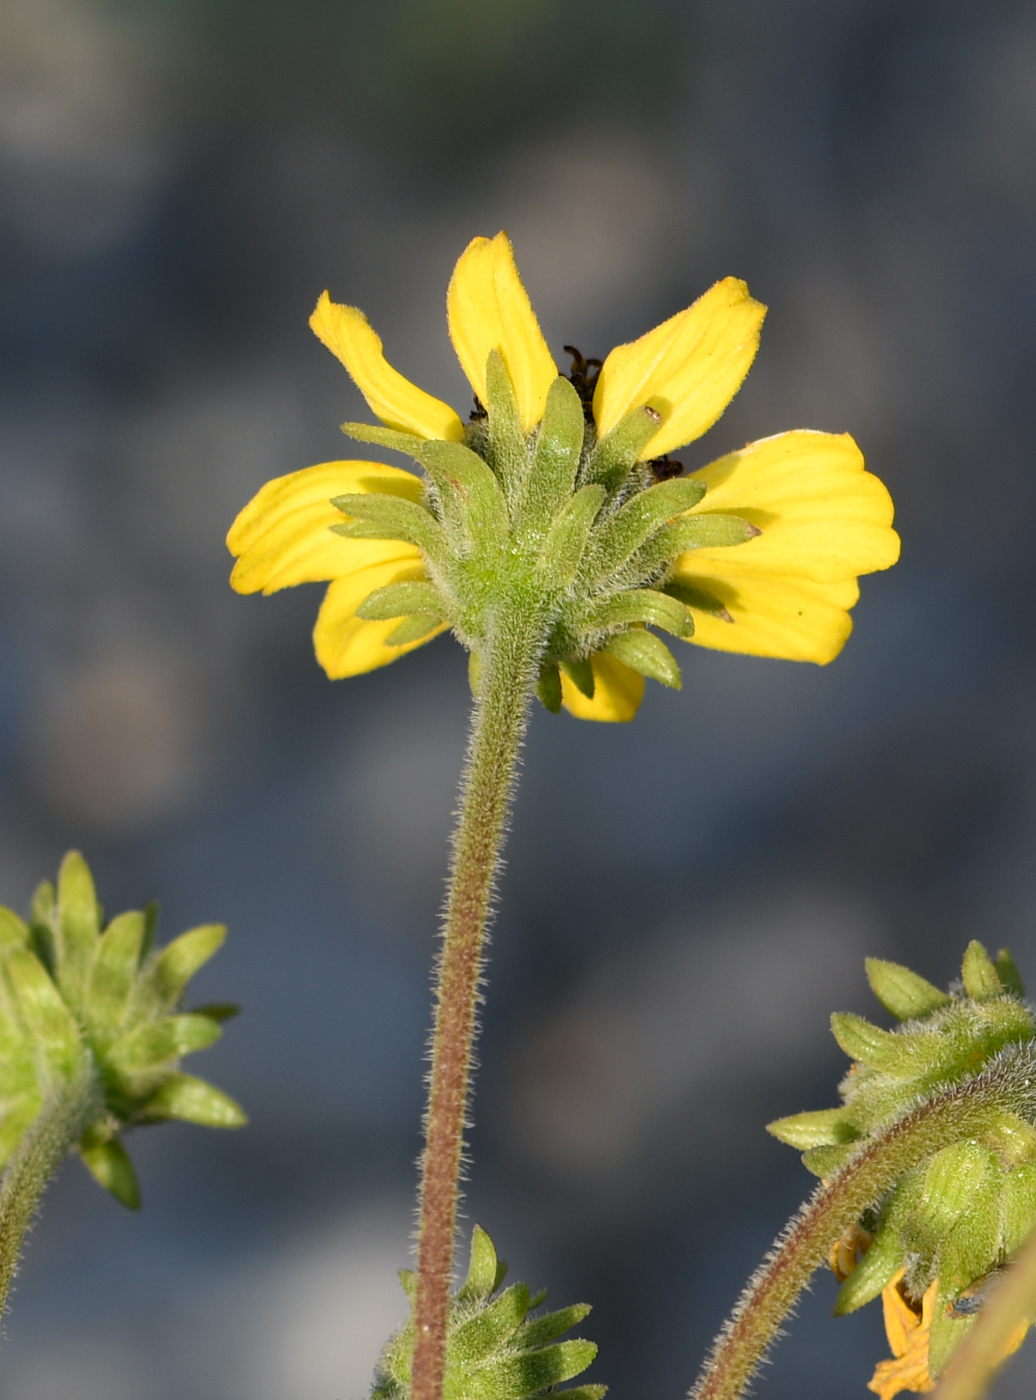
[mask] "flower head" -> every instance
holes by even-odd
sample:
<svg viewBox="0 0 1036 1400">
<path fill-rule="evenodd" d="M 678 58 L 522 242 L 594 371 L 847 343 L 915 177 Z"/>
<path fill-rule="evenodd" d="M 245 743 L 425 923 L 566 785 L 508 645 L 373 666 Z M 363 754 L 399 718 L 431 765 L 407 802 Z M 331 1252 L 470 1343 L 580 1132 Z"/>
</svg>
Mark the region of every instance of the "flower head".
<svg viewBox="0 0 1036 1400">
<path fill-rule="evenodd" d="M 344 364 L 382 425 L 344 424 L 353 438 L 403 452 L 421 464 L 423 475 L 364 459 L 324 463 L 269 482 L 239 514 L 227 542 L 238 559 L 231 582 L 239 592 L 269 592 L 310 580 L 330 583 L 313 633 L 318 660 L 333 679 L 385 665 L 449 627 L 473 655 L 473 682 L 505 597 L 517 598 L 539 621 L 538 695 L 549 708 L 596 720 L 629 720 L 640 704 L 645 676 L 679 687 L 677 661 L 651 627 L 713 649 L 827 663 L 848 638 L 860 574 L 888 568 L 899 557 L 890 498 L 849 436 L 798 430 L 755 442 L 686 477 L 667 454 L 707 432 L 736 393 L 754 358 L 765 311 L 737 278 L 720 280 L 691 306 L 632 343 L 618 346 L 599 364 L 575 353 L 571 378 L 560 374 L 521 283 L 508 238 L 474 239 L 457 263 L 446 298 L 450 336 L 477 400 L 469 422 L 391 368 L 364 313 L 321 296 L 310 322 L 316 334 Z"/>
<path fill-rule="evenodd" d="M 1036 1226 L 1036 1127 L 1028 1089 L 1036 1060 L 1036 1014 L 1026 1001 L 1016 965 L 1006 948 L 994 960 L 977 940 L 965 952 L 960 980 L 947 994 L 904 966 L 868 958 L 867 975 L 879 1001 L 901 1024 L 890 1032 L 850 1013 L 832 1017 L 834 1037 L 854 1062 L 839 1088 L 844 1103 L 838 1108 L 798 1114 L 768 1125 L 776 1138 L 804 1150 L 803 1162 L 813 1172 L 828 1180 L 884 1132 L 956 1086 L 967 1086 L 973 1096 L 987 1083 L 1013 1076 L 1026 1088 L 1015 1109 L 999 1109 L 980 1136 L 964 1135 L 913 1165 L 832 1249 L 830 1261 L 841 1283 L 835 1309 L 842 1316 L 881 1296 L 893 1360 L 880 1363 L 870 1387 L 886 1400 L 903 1390 L 930 1391 L 971 1328 L 991 1282 Z M 1010 1338 L 1000 1360 L 1021 1346 L 1028 1324 Z"/>
</svg>

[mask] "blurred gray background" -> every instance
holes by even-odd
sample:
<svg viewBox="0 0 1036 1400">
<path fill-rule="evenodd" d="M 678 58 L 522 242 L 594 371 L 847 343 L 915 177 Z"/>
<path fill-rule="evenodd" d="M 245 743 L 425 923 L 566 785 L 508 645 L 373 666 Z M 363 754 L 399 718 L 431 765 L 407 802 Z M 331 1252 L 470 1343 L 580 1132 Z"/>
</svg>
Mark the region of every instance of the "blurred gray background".
<svg viewBox="0 0 1036 1400">
<path fill-rule="evenodd" d="M 468 702 L 463 654 L 447 637 L 384 672 L 332 685 L 309 647 L 319 589 L 244 599 L 228 590 L 224 532 L 242 504 L 267 478 L 351 452 L 336 424 L 368 413 L 343 371 L 306 329 L 320 290 L 366 309 L 396 366 L 464 411 L 470 398 L 444 332 L 444 287 L 468 238 L 506 228 L 550 344 L 601 354 L 683 307 L 720 276 L 739 275 L 770 308 L 758 362 L 729 413 L 682 457 L 694 466 L 756 437 L 799 426 L 853 432 L 897 501 L 903 563 L 865 583 L 848 650 L 827 670 L 686 650 L 682 694 L 652 688 L 634 725 L 595 726 L 537 713 L 529 740 L 493 951 L 468 1208 L 527 1282 L 596 1305 L 582 1331 L 602 1344 L 592 1373 L 618 1396 L 680 1396 L 738 1288 L 811 1183 L 795 1154 L 762 1131 L 769 1118 L 830 1103 L 845 1062 L 826 1030 L 832 1008 L 872 1012 L 861 963 L 867 952 L 905 961 L 943 983 L 971 937 L 1012 945 L 1024 975 L 1036 983 L 1036 565 L 1036 394 L 1036 9 L 1010 0 L 294 0 L 0 0 L 0 900 L 20 909 L 70 845 L 84 849 L 111 912 L 159 896 L 166 939 L 202 920 L 229 922 L 228 946 L 200 978 L 199 998 L 241 1000 L 246 1012 L 196 1067 L 242 1099 L 253 1126 L 230 1136 L 177 1125 L 131 1138 L 146 1205 L 132 1218 L 69 1163 L 34 1234 L 0 1352 L 1 1400 L 360 1400 L 382 1339 L 402 1316 L 428 1002 L 427 979 Z M 821 1277 L 759 1388 L 769 1398 L 859 1396 L 884 1346 L 878 1306 L 833 1322 L 833 1279 Z M 1031 1396 L 1032 1343 L 996 1393 Z"/>
</svg>

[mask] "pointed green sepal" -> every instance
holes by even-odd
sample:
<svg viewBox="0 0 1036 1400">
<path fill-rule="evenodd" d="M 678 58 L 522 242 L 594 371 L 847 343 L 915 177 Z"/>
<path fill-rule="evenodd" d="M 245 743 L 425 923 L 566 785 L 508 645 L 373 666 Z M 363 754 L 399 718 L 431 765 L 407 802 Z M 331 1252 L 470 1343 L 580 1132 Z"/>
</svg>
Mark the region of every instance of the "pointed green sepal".
<svg viewBox="0 0 1036 1400">
<path fill-rule="evenodd" d="M 537 696 L 545 708 L 550 712 L 556 714 L 562 709 L 563 695 L 558 664 L 551 661 L 545 661 L 541 666 L 539 677 L 536 690 Z"/>
<path fill-rule="evenodd" d="M 545 413 L 540 426 L 523 500 L 524 511 L 534 529 L 543 526 L 554 517 L 561 506 L 572 495 L 586 428 L 582 405 L 576 390 L 567 378 L 559 375 L 548 391 Z"/>
<path fill-rule="evenodd" d="M 579 569 L 594 521 L 607 494 L 601 484 L 583 486 L 562 508 L 552 522 L 541 549 L 538 562 L 547 586 L 551 588 L 566 588 L 573 582 Z"/>
<path fill-rule="evenodd" d="M 144 1023 L 115 1043 L 109 1053 L 113 1066 L 122 1074 L 136 1074 L 162 1066 L 183 1055 L 206 1048 L 220 1038 L 221 1029 L 218 1023 L 203 1015 L 185 1014 Z"/>
<path fill-rule="evenodd" d="M 574 1377 L 586 1369 L 596 1357 L 597 1345 L 583 1339 L 558 1343 L 543 1350 L 526 1353 L 487 1364 L 466 1377 L 464 1388 L 455 1393 L 456 1400 L 523 1400 Z M 444 1386 L 444 1397 L 450 1393 Z"/>
<path fill-rule="evenodd" d="M 506 1289 L 502 1294 L 455 1328 L 451 1336 L 451 1348 L 457 1361 L 465 1365 L 480 1362 L 502 1348 L 504 1344 L 518 1329 L 529 1311 L 530 1295 L 527 1285 L 517 1283 Z"/>
<path fill-rule="evenodd" d="M 133 1211 L 139 1209 L 141 1202 L 141 1194 L 135 1171 L 125 1148 L 116 1136 L 104 1140 L 81 1143 L 78 1149 L 80 1157 L 97 1182 L 106 1189 L 122 1204 Z"/>
<path fill-rule="evenodd" d="M 585 479 L 590 482 L 601 482 L 610 492 L 622 485 L 635 465 L 642 457 L 644 448 L 657 433 L 663 422 L 662 414 L 649 406 L 640 406 L 627 413 L 607 436 L 597 443 L 590 455 L 585 468 Z"/>
<path fill-rule="evenodd" d="M 1006 991 L 1020 998 L 1024 998 L 1025 994 L 1024 984 L 1018 969 L 1008 948 L 1004 947 L 998 953 L 995 962 L 995 967 L 999 978 Z"/>
<path fill-rule="evenodd" d="M 592 664 L 588 659 L 571 659 L 560 662 L 561 668 L 576 687 L 586 698 L 592 700 L 595 692 L 595 679 Z"/>
<path fill-rule="evenodd" d="M 977 940 L 972 940 L 967 947 L 962 964 L 962 978 L 965 990 L 970 997 L 977 1001 L 988 1001 L 1003 994 L 1004 988 L 994 964 L 984 946 Z"/>
<path fill-rule="evenodd" d="M 664 643 L 655 635 L 643 628 L 633 628 L 609 639 L 602 650 L 614 656 L 633 670 L 670 688 L 679 690 L 683 683 L 678 663 Z"/>
<path fill-rule="evenodd" d="M 856 1143 L 849 1143 L 840 1145 L 818 1146 L 802 1153 L 803 1164 L 810 1172 L 823 1180 L 828 1180 L 838 1172 L 848 1161 L 856 1149 Z"/>
<path fill-rule="evenodd" d="M 202 925 L 184 933 L 167 945 L 146 970 L 141 979 L 139 1002 L 142 1007 L 167 1011 L 173 1008 L 180 998 L 187 983 L 215 954 L 225 941 L 226 927 L 220 924 Z"/>
<path fill-rule="evenodd" d="M 384 639 L 386 646 L 403 646 L 424 640 L 442 626 L 442 617 L 437 613 L 416 613 L 402 619 L 399 623 Z"/>
<path fill-rule="evenodd" d="M 214 1002 L 189 1008 L 189 1014 L 204 1016 L 221 1024 L 240 1016 L 242 1008 L 239 1004 L 227 1002 Z"/>
<path fill-rule="evenodd" d="M 351 422 L 345 422 L 340 425 L 341 431 L 354 440 L 389 448 L 415 459 L 419 458 L 425 439 L 382 426 Z"/>
<path fill-rule="evenodd" d="M 432 583 L 418 581 L 393 583 L 375 590 L 364 599 L 356 610 L 356 616 L 364 620 L 385 620 L 404 617 L 413 614 L 436 615 L 441 620 L 444 616 L 442 596 Z"/>
<path fill-rule="evenodd" d="M 507 506 L 500 482 L 488 464 L 471 449 L 460 443 L 433 440 L 424 444 L 420 459 L 431 477 L 439 496 L 444 522 L 453 542 L 454 555 L 489 554 L 506 546 L 509 527 Z"/>
<path fill-rule="evenodd" d="M 489 1298 L 499 1284 L 497 1255 L 490 1236 L 477 1223 L 473 1228 L 467 1275 L 457 1295 L 457 1302 L 468 1303 Z"/>
<path fill-rule="evenodd" d="M 100 940 L 97 953 L 88 981 L 85 1001 L 86 1015 L 92 1026 L 101 1033 L 115 1030 L 122 1024 L 139 971 L 146 933 L 146 919 L 143 911 L 127 911 L 111 921 Z"/>
<path fill-rule="evenodd" d="M 7 907 L 0 906 L 0 957 L 10 949 L 19 948 L 25 949 L 29 947 L 30 933 L 29 926 Z"/>
<path fill-rule="evenodd" d="M 605 578 L 616 571 L 655 533 L 683 512 L 697 504 L 705 494 L 705 484 L 690 478 L 676 478 L 655 485 L 632 496 L 611 519 L 597 542 L 593 564 L 596 577 Z"/>
<path fill-rule="evenodd" d="M 685 606 L 667 595 L 647 588 L 629 590 L 614 594 L 577 616 L 577 623 L 588 637 L 627 627 L 638 623 L 656 626 L 678 637 L 687 638 L 694 634 L 694 624 Z"/>
<path fill-rule="evenodd" d="M 432 557 L 446 559 L 452 554 L 444 529 L 423 505 L 399 496 L 375 493 L 343 495 L 332 499 L 331 504 L 349 518 L 345 522 L 329 526 L 332 532 L 348 538 L 366 538 L 399 540 L 416 546 Z"/>
<path fill-rule="evenodd" d="M 942 1039 L 929 1035 L 905 1034 L 885 1031 L 853 1013 L 835 1013 L 831 1019 L 832 1030 L 837 1043 L 851 1059 L 894 1077 L 908 1078 L 926 1070 L 938 1062 L 946 1052 Z"/>
<path fill-rule="evenodd" d="M 56 928 L 57 940 L 57 978 L 63 994 L 76 1011 L 81 1007 L 87 980 L 100 937 L 100 914 L 93 881 L 89 868 L 79 852 L 71 851 L 65 856 L 59 871 L 57 886 Z"/>
<path fill-rule="evenodd" d="M 729 623 L 733 623 L 733 617 L 723 603 L 715 596 L 699 586 L 690 584 L 678 577 L 666 581 L 662 587 L 662 591 L 684 603 L 687 607 L 692 608 Z"/>
<path fill-rule="evenodd" d="M 841 1145 L 856 1140 L 859 1134 L 849 1121 L 843 1108 L 804 1112 L 774 1121 L 766 1125 L 766 1131 L 783 1142 L 801 1151 L 809 1150 L 816 1147 Z"/>
<path fill-rule="evenodd" d="M 584 1320 L 591 1310 L 588 1304 L 576 1304 L 539 1317 L 526 1320 L 522 1325 L 519 1338 L 522 1345 L 530 1349 L 542 1348 Z M 537 1299 L 531 1299 L 530 1307 L 537 1306 Z"/>
<path fill-rule="evenodd" d="M 231 1097 L 204 1080 L 185 1074 L 176 1074 L 169 1078 L 138 1112 L 141 1121 L 159 1121 L 175 1119 L 214 1128 L 238 1128 L 247 1125 L 247 1116 L 239 1105 Z"/>
<path fill-rule="evenodd" d="M 528 458 L 517 400 L 510 376 L 500 351 L 494 348 L 489 352 L 486 368 L 486 407 L 488 415 L 488 451 L 489 465 L 509 493 L 519 487 L 526 470 Z"/>
<path fill-rule="evenodd" d="M 83 1050 L 78 1025 L 46 969 L 33 953 L 23 950 L 15 950 L 7 956 L 6 969 L 16 996 L 21 1015 L 34 1042 L 43 1053 L 52 1073 L 65 1078 L 72 1078 Z"/>
<path fill-rule="evenodd" d="M 951 1003 L 951 998 L 918 974 L 899 964 L 874 958 L 866 958 L 865 963 L 868 980 L 874 994 L 883 1007 L 900 1021 L 921 1018 Z"/>
</svg>

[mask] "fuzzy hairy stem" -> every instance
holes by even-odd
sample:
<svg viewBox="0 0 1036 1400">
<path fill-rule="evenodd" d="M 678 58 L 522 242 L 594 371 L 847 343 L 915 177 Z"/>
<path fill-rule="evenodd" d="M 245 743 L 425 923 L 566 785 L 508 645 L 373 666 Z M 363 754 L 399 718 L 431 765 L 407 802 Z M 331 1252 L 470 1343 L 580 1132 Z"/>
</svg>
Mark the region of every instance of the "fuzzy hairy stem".
<svg viewBox="0 0 1036 1400">
<path fill-rule="evenodd" d="M 741 1396 L 815 1269 L 825 1262 L 831 1245 L 902 1176 L 936 1152 L 960 1140 L 978 1136 L 992 1127 L 1006 1110 L 1031 1118 L 1036 1094 L 1032 1053 L 1026 1047 L 1003 1052 L 981 1076 L 936 1094 L 868 1140 L 832 1180 L 822 1183 L 812 1198 L 790 1222 L 747 1287 L 715 1344 L 689 1400 L 735 1400 Z"/>
<path fill-rule="evenodd" d="M 447 1320 L 459 1193 L 484 945 L 520 748 L 526 727 L 541 638 L 517 608 L 509 615 L 500 615 L 482 659 L 480 694 L 473 711 L 459 817 L 452 841 L 452 865 L 438 965 L 424 1149 L 421 1166 L 420 1211 L 412 1400 L 440 1400 L 444 1370 Z"/>
<path fill-rule="evenodd" d="M 98 1088 L 93 1064 L 88 1056 L 84 1056 L 82 1072 L 53 1093 L 23 1136 L 4 1174 L 0 1188 L 0 1317 L 4 1314 L 12 1281 L 16 1272 L 24 1241 L 45 1190 L 67 1153 L 82 1134 L 91 1117 L 98 1111 Z"/>
</svg>

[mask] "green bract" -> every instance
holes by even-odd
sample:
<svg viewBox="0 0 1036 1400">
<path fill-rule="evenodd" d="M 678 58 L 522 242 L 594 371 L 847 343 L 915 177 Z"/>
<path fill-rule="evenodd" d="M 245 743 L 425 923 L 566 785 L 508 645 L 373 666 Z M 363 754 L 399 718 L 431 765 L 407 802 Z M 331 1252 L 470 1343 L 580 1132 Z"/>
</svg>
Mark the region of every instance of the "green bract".
<svg viewBox="0 0 1036 1400">
<path fill-rule="evenodd" d="M 214 1127 L 236 1127 L 246 1123 L 244 1112 L 230 1097 L 204 1081 L 179 1072 L 180 1057 L 211 1045 L 221 1034 L 220 1023 L 237 1009 L 229 1006 L 207 1006 L 185 1013 L 180 1003 L 187 982 L 223 943 L 225 928 L 213 924 L 190 930 L 162 949 L 153 949 L 155 910 L 123 912 L 104 927 L 90 871 L 81 855 L 71 851 L 62 863 L 56 888 L 48 881 L 38 888 L 28 924 L 7 908 L 0 908 L 0 1166 L 5 1165 L 44 1104 L 92 1064 L 99 1084 L 98 1111 L 76 1144 L 80 1156 L 97 1181 L 131 1209 L 139 1206 L 139 1187 L 119 1133 L 131 1126 L 176 1118 Z"/>
<path fill-rule="evenodd" d="M 1019 1107 L 1032 1101 L 1036 1021 L 1010 953 L 1003 949 L 994 962 L 981 944 L 973 940 L 964 956 L 961 981 L 946 994 L 903 966 L 869 958 L 868 977 L 879 1002 L 902 1023 L 889 1032 L 855 1015 L 837 1014 L 831 1018 L 834 1037 L 854 1062 L 840 1086 L 843 1107 L 795 1115 L 769 1124 L 770 1133 L 803 1151 L 803 1163 L 816 1174 L 828 1179 L 865 1150 L 875 1136 L 951 1088 L 973 1084 L 979 1096 L 990 1079 L 1019 1079 Z M 1036 1114 L 1030 1106 L 1017 1113 L 1003 1108 L 982 1135 L 946 1145 L 904 1175 L 859 1221 L 874 1241 L 841 1288 L 835 1311 L 847 1314 L 876 1297 L 902 1269 L 909 1294 L 918 1300 L 937 1278 L 938 1299 L 931 1330 L 930 1374 L 938 1375 L 973 1322 L 975 1310 L 959 1300 L 972 1286 L 1011 1257 L 1036 1225 Z"/>
<path fill-rule="evenodd" d="M 598 1349 L 594 1343 L 578 1339 L 557 1342 L 557 1338 L 581 1321 L 591 1309 L 583 1303 L 536 1317 L 528 1315 L 546 1299 L 546 1290 L 532 1296 L 525 1284 L 515 1284 L 498 1293 L 507 1265 L 498 1259 L 490 1238 L 479 1226 L 473 1230 L 469 1270 L 464 1284 L 451 1300 L 442 1400 L 546 1400 L 560 1384 L 580 1374 L 592 1363 Z M 412 1317 L 386 1346 L 376 1373 L 371 1400 L 408 1400 L 414 1337 Z M 607 1388 L 602 1385 L 584 1385 L 559 1392 L 567 1400 L 601 1400 Z M 413 1301 L 417 1277 L 405 1269 L 400 1275 L 404 1287 Z"/>
<path fill-rule="evenodd" d="M 390 430 L 349 423 L 342 426 L 353 437 L 409 453 L 425 468 L 428 484 L 423 502 L 381 494 L 353 494 L 332 500 L 347 519 L 332 529 L 348 538 L 398 539 L 421 549 L 431 582 L 401 582 L 377 589 L 355 611 L 361 620 L 401 619 L 385 644 L 404 645 L 421 639 L 445 622 L 472 652 L 474 682 L 504 596 L 521 599 L 524 616 L 538 619 L 543 645 L 537 694 L 550 711 L 561 709 L 561 669 L 584 695 L 593 698 L 595 682 L 590 656 L 605 650 L 639 673 L 678 689 L 681 671 L 667 647 L 647 626 L 687 639 L 695 631 L 691 614 L 679 592 L 667 592 L 667 578 L 677 558 L 694 548 L 738 545 L 760 533 L 754 525 L 734 514 L 685 514 L 705 496 L 705 483 L 692 479 L 656 480 L 652 463 L 638 460 L 645 445 L 658 431 L 662 416 L 650 407 L 636 408 L 598 442 L 592 417 L 570 379 L 558 377 L 549 390 L 543 420 L 528 438 L 522 432 L 514 391 L 498 350 L 488 356 L 486 413 L 467 424 L 464 442 L 426 441 Z M 716 613 L 724 611 L 719 600 L 706 599 Z"/>
</svg>

